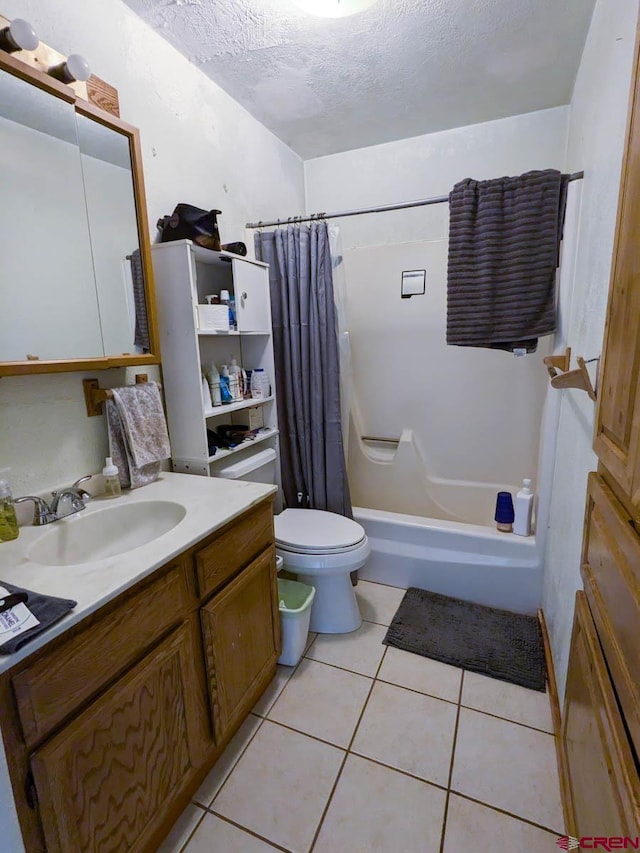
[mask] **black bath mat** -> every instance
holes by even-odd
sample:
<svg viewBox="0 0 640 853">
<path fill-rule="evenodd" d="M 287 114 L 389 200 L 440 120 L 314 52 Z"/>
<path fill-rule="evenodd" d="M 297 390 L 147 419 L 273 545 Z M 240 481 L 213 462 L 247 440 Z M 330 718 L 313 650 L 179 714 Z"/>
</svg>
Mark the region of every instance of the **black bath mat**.
<svg viewBox="0 0 640 853">
<path fill-rule="evenodd" d="M 484 606 L 411 587 L 406 593 L 393 619 L 383 642 L 395 647 L 478 673 L 535 690 L 544 692 L 546 671 L 542 634 L 537 617 L 527 616 Z"/>
</svg>

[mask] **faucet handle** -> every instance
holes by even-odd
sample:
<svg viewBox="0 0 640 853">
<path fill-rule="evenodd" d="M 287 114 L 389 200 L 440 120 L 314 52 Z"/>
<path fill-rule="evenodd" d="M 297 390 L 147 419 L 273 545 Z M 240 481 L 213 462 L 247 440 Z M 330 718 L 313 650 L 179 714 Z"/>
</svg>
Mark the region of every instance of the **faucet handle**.
<svg viewBox="0 0 640 853">
<path fill-rule="evenodd" d="M 81 484 L 88 481 L 92 479 L 93 475 L 89 474 L 81 477 L 73 484 L 71 488 L 77 491 L 80 496 L 84 502 L 86 504 L 93 499 L 93 495 L 85 490 L 86 489 L 79 488 Z"/>
<path fill-rule="evenodd" d="M 56 520 L 56 516 L 49 506 L 46 501 L 39 497 L 35 496 L 25 496 L 14 499 L 14 503 L 17 504 L 28 501 L 33 501 L 34 505 L 34 513 L 32 523 L 33 526 L 39 526 L 51 523 Z"/>
</svg>

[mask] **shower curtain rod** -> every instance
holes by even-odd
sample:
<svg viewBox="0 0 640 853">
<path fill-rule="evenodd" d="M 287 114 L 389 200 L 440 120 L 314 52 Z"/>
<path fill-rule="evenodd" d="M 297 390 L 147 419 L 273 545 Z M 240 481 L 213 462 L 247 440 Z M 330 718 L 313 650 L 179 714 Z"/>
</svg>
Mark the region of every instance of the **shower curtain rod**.
<svg viewBox="0 0 640 853">
<path fill-rule="evenodd" d="M 449 196 L 445 195 L 401 203 L 385 205 L 375 207 L 313 214 L 309 216 L 298 216 L 270 221 L 262 221 L 249 223 L 244 226 L 248 229 L 253 229 L 290 224 L 296 224 L 318 220 L 347 217 L 365 214 L 376 213 L 449 202 Z M 569 175 L 569 181 L 579 180 L 584 177 L 584 171 L 579 171 Z"/>
</svg>

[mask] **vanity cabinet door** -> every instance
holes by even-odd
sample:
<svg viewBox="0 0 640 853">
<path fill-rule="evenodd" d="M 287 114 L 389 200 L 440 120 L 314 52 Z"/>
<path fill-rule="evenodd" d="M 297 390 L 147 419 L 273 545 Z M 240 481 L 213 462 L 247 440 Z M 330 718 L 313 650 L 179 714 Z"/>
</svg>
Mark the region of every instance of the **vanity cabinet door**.
<svg viewBox="0 0 640 853">
<path fill-rule="evenodd" d="M 48 851 L 118 853 L 156 850 L 157 828 L 167 821 L 167 813 L 205 754 L 207 741 L 203 709 L 204 697 L 197 694 L 202 679 L 195 663 L 200 645 L 196 615 L 176 630 L 95 702 L 32 756 L 32 765 Z"/>
<path fill-rule="evenodd" d="M 201 615 L 209 690 L 216 742 L 220 743 L 228 733 L 247 712 L 258 698 L 254 691 L 270 669 L 274 669 L 280 651 L 280 633 L 275 558 L 275 549 L 271 547 L 255 560 L 233 581 L 201 609 Z"/>
</svg>

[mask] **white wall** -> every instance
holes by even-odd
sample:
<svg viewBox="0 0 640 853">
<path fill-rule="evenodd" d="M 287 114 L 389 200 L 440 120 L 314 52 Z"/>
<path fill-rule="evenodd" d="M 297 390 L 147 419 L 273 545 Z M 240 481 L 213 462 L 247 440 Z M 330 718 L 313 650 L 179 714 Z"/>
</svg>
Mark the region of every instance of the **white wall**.
<svg viewBox="0 0 640 853">
<path fill-rule="evenodd" d="M 626 123 L 638 4 L 638 0 L 619 0 L 615 3 L 598 0 L 577 78 L 571 104 L 566 168 L 570 171 L 584 169 L 573 299 L 570 312 L 567 341 L 575 354 L 590 358 L 601 354 Z M 582 585 L 579 572 L 587 474 L 597 466 L 597 460 L 591 449 L 594 420 L 594 405 L 583 392 L 565 391 L 562 396 L 545 572 L 544 605 L 561 697 L 564 693 L 575 593 Z"/>
<path fill-rule="evenodd" d="M 42 40 L 64 53 L 80 52 L 88 59 L 94 72 L 119 90 L 121 118 L 140 127 L 149 221 L 154 236 L 157 217 L 171 211 L 177 202 L 185 201 L 207 208 L 218 207 L 224 211 L 219 223 L 223 241 L 243 239 L 245 221 L 298 213 L 304 209 L 303 164 L 298 157 L 118 0 L 5 0 L 1 13 L 9 17 L 25 17 L 33 23 Z M 104 418 L 87 418 L 84 408 L 80 373 L 0 379 L 0 467 L 11 464 L 14 493 L 22 494 L 73 480 L 79 474 L 100 469 L 107 442 Z M 105 383 L 124 383 L 125 371 L 119 370 L 99 377 Z"/>
<path fill-rule="evenodd" d="M 496 488 L 517 489 L 523 476 L 535 476 L 542 408 L 548 376 L 540 361 L 551 345 L 551 338 L 542 339 L 537 354 L 518 359 L 504 352 L 446 346 L 446 268 L 448 240 L 448 204 L 438 205 L 336 220 L 342 233 L 346 273 L 347 309 L 351 338 L 355 394 L 365 435 L 396 437 L 406 428 L 413 430 L 440 509 L 430 509 L 437 517 L 458 518 L 478 523 L 492 523 Z M 447 194 L 455 183 L 465 177 L 484 179 L 536 169 L 564 167 L 568 109 L 561 107 L 315 159 L 305 163 L 308 212 L 327 211 L 378 205 Z M 410 512 L 406 505 L 393 505 L 389 474 L 382 466 L 384 484 L 377 501 L 372 495 L 375 463 L 365 461 L 350 442 L 349 465 L 355 502 L 364 501 L 365 506 Z M 416 268 L 427 270 L 427 295 L 400 299 L 401 271 Z M 404 485 L 404 497 L 420 492 L 418 482 Z M 415 515 L 427 511 L 414 500 Z M 416 478 L 423 477 L 418 464 L 412 466 Z"/>
</svg>

